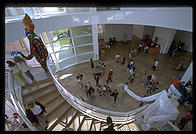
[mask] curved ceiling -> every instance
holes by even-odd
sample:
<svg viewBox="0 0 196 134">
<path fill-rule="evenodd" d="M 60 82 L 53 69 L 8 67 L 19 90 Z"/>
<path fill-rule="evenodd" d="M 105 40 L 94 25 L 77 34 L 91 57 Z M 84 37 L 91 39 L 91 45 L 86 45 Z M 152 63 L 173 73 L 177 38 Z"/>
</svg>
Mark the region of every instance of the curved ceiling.
<svg viewBox="0 0 196 134">
<path fill-rule="evenodd" d="M 104 24 L 131 24 L 144 25 L 160 27 L 168 28 L 186 31 L 192 32 L 192 8 L 190 7 L 181 7 L 177 8 L 121 8 L 121 10 L 117 11 L 102 11 L 98 12 L 94 11 L 95 12 L 78 13 L 51 17 L 38 19 L 33 20 L 33 21 L 35 25 L 35 30 L 37 33 L 46 32 L 50 31 L 67 27 L 79 26 L 83 25 Z M 25 37 L 24 30 L 24 26 L 22 22 L 18 22 L 10 23 L 5 24 L 5 41 L 6 43 L 14 41 Z"/>
</svg>

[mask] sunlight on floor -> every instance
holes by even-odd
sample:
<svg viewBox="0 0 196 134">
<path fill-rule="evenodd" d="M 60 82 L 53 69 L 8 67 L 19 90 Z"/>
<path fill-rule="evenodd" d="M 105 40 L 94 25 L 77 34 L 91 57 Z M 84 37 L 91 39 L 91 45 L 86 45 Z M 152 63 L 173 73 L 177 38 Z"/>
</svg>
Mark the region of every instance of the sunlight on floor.
<svg viewBox="0 0 196 134">
<path fill-rule="evenodd" d="M 61 80 L 66 78 L 72 76 L 72 74 L 65 74 L 61 76 L 60 79 Z"/>
</svg>

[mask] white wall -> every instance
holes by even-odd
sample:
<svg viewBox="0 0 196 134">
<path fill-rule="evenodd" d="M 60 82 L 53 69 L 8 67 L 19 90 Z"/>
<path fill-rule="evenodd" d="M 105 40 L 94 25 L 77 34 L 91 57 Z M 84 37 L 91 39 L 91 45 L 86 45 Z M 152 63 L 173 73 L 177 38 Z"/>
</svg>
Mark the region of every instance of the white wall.
<svg viewBox="0 0 196 134">
<path fill-rule="evenodd" d="M 142 25 L 133 25 L 133 34 L 139 38 L 142 39 L 143 37 L 144 26 Z"/>
<path fill-rule="evenodd" d="M 158 41 L 161 47 L 160 53 L 165 54 L 168 52 L 170 46 L 175 34 L 176 30 L 172 29 L 164 28 L 156 27 L 154 32 L 153 39 L 153 41 L 155 37 L 158 37 Z"/>
<path fill-rule="evenodd" d="M 38 34 L 43 32 L 47 32 L 50 31 L 67 27 L 79 26 L 83 25 L 102 24 L 128 24 L 145 25 L 161 27 L 170 28 L 187 31 L 192 32 L 192 8 L 188 7 L 183 7 L 175 8 L 177 7 L 173 8 L 141 8 L 137 10 L 136 8 L 131 8 L 123 9 L 123 8 L 119 11 L 105 11 L 101 12 L 77 13 L 69 15 L 64 15 L 52 17 L 44 18 L 33 20 L 33 22 L 35 25 L 35 30 Z M 5 24 L 5 43 L 11 42 L 25 37 L 24 31 L 24 27 L 22 20 L 18 22 L 8 23 Z"/>
<path fill-rule="evenodd" d="M 152 39 L 153 38 L 154 30 L 155 32 L 155 27 L 153 26 L 144 26 L 143 35 L 147 34 L 147 35 L 151 36 L 148 38 Z"/>
<path fill-rule="evenodd" d="M 192 32 L 189 32 L 177 30 L 176 34 L 174 38 L 175 42 L 178 43 L 176 42 L 180 41 L 185 43 L 184 49 L 185 47 L 185 50 L 189 51 L 187 52 L 192 52 L 192 44 L 193 46 L 192 41 Z"/>
<path fill-rule="evenodd" d="M 122 41 L 124 34 L 127 33 L 127 40 L 131 40 L 132 38 L 133 29 L 133 25 L 121 24 L 106 24 L 105 26 L 104 41 L 107 42 L 108 42 L 110 37 L 112 38 L 115 37 L 117 41 Z"/>
<path fill-rule="evenodd" d="M 92 29 L 93 33 L 92 31 L 93 35 L 92 34 L 93 42 L 93 49 L 95 61 L 96 60 L 100 59 L 99 58 L 99 52 L 98 39 L 98 26 L 96 25 L 92 25 Z"/>
</svg>

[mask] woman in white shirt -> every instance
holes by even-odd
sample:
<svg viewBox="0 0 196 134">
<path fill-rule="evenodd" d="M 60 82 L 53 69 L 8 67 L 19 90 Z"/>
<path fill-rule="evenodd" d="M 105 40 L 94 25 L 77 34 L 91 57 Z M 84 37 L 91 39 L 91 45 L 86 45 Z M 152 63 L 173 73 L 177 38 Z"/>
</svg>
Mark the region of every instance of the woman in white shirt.
<svg viewBox="0 0 196 134">
<path fill-rule="evenodd" d="M 13 60 L 14 60 L 14 61 L 22 72 L 26 74 L 33 82 L 35 81 L 34 77 L 31 73 L 28 65 L 24 59 L 19 56 L 15 56 Z"/>
<path fill-rule="evenodd" d="M 11 73 L 15 75 L 16 75 L 16 77 L 22 81 L 24 84 L 26 81 L 26 85 L 28 83 L 26 79 L 22 76 L 22 72 L 14 62 L 8 60 L 8 61 L 5 62 L 8 64 L 8 68 Z"/>
</svg>

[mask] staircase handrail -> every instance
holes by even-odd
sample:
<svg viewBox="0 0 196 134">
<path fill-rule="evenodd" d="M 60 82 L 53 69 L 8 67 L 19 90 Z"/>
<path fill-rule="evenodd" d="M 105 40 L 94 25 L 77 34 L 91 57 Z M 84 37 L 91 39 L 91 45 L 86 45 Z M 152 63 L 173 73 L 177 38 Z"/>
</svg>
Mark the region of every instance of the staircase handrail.
<svg viewBox="0 0 196 134">
<path fill-rule="evenodd" d="M 140 115 L 141 111 L 142 113 L 148 105 L 147 104 L 139 108 L 132 111 L 124 112 L 117 112 L 104 109 L 94 106 L 83 101 L 78 98 L 72 94 L 67 90 L 63 87 L 54 75 L 55 73 L 56 75 L 56 68 L 54 63 L 50 58 L 52 59 L 50 53 L 47 59 L 47 66 L 49 70 L 49 72 L 59 92 L 73 107 L 81 112 L 86 115 L 90 117 L 101 121 L 106 122 L 106 120 L 107 116 L 111 116 L 113 120 L 113 122 L 118 124 L 125 123 L 133 122 L 134 121 L 136 116 Z M 50 66 L 51 65 L 55 66 L 54 67 L 54 71 L 53 72 Z M 103 117 L 100 116 L 102 115 Z M 52 61 L 52 63 L 50 62 Z M 97 114 L 99 115 L 96 115 Z"/>
<path fill-rule="evenodd" d="M 14 105 L 15 109 L 21 118 L 28 127 L 30 130 L 35 131 L 39 131 L 39 129 L 32 125 L 32 124 L 26 116 L 25 110 L 24 108 L 24 104 L 21 104 L 20 100 L 21 99 L 17 98 L 16 92 L 17 88 L 16 90 L 17 87 L 14 84 L 14 75 L 10 72 L 8 72 L 8 87 L 11 99 Z M 20 92 L 19 95 L 21 95 Z M 20 88 L 19 86 L 18 88 Z"/>
</svg>

